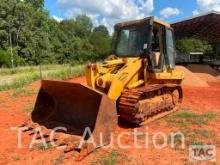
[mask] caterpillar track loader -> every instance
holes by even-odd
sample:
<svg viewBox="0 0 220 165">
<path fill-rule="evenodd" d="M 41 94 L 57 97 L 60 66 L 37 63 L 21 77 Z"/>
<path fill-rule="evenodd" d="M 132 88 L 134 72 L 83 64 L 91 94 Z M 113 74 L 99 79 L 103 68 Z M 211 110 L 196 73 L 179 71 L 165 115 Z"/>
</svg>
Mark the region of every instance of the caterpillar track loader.
<svg viewBox="0 0 220 165">
<path fill-rule="evenodd" d="M 56 132 L 54 139 L 58 145 L 66 145 L 65 152 L 73 151 L 77 151 L 77 159 L 80 160 L 94 149 L 110 143 L 110 137 L 118 123 L 118 119 L 123 122 L 134 125 L 139 126 L 163 116 L 173 112 L 183 97 L 181 82 L 184 77 L 183 73 L 175 70 L 175 52 L 173 31 L 170 25 L 153 17 L 149 17 L 144 19 L 120 23 L 115 25 L 116 40 L 115 43 L 115 53 L 103 62 L 88 65 L 85 72 L 87 85 L 69 82 L 59 81 L 43 80 L 34 109 L 31 115 L 31 119 L 24 123 L 21 127 L 26 127 L 26 131 L 32 131 L 37 125 L 42 128 L 45 137 L 48 137 L 48 131 L 56 127 L 66 127 L 66 131 Z M 96 147 L 92 144 L 86 143 L 92 139 L 96 142 Z M 91 130 L 91 134 L 84 134 L 87 127 Z M 85 142 L 83 145 L 79 146 L 82 137 Z"/>
</svg>

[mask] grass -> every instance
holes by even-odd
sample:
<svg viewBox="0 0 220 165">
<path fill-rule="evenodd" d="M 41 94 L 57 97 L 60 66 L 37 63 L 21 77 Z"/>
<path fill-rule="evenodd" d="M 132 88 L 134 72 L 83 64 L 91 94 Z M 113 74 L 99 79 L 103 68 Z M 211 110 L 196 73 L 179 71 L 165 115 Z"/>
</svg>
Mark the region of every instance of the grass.
<svg viewBox="0 0 220 165">
<path fill-rule="evenodd" d="M 178 126 L 182 126 L 183 127 L 189 125 L 194 125 L 201 126 L 207 124 L 212 120 L 215 119 L 216 115 L 215 113 L 211 112 L 209 112 L 201 114 L 196 114 L 186 109 L 172 115 L 166 119 L 167 123 Z"/>
<path fill-rule="evenodd" d="M 43 143 L 38 143 L 40 144 L 35 144 L 33 148 L 35 148 L 42 151 L 45 151 L 53 147 L 52 146 L 52 145 L 45 143 L 47 144 Z"/>
<path fill-rule="evenodd" d="M 28 74 L 17 77 L 11 82 L 2 84 L 0 86 L 0 91 L 3 91 L 13 89 L 21 88 L 30 83 L 40 79 L 40 77 L 38 73 L 30 73 L 32 74 Z"/>
<path fill-rule="evenodd" d="M 200 145 L 205 144 L 209 142 L 211 144 L 216 144 L 216 136 L 215 132 L 206 130 L 204 129 L 193 129 L 187 128 L 189 129 L 185 129 L 186 139 L 186 144 L 189 145 Z"/>
<path fill-rule="evenodd" d="M 17 155 L 13 156 L 10 158 L 14 161 L 16 161 L 20 160 L 20 157 Z"/>
<path fill-rule="evenodd" d="M 26 96 L 30 96 L 37 93 L 37 91 L 32 90 L 34 89 L 29 89 L 25 87 L 21 88 L 19 88 L 14 90 L 11 94 L 12 97 L 14 98 Z"/>
<path fill-rule="evenodd" d="M 182 151 L 183 147 L 182 144 L 184 144 L 188 146 L 191 145 L 202 145 L 207 143 L 207 140 L 212 141 L 212 144 L 215 144 L 214 139 L 210 139 L 215 135 L 212 131 L 202 130 L 204 129 L 195 130 L 197 129 L 184 128 L 184 130 L 179 131 L 183 133 L 185 138 L 183 139 L 182 140 L 182 136 L 178 135 L 177 134 L 174 138 L 174 149 L 176 150 L 181 149 Z M 171 144 L 171 136 L 169 136 L 168 139 L 168 143 Z M 184 140 L 185 139 L 185 141 L 181 141 Z"/>
<path fill-rule="evenodd" d="M 58 78 L 64 80 L 68 79 L 73 76 L 79 76 L 84 74 L 84 65 L 78 65 L 80 66 L 76 66 L 71 68 L 66 68 L 52 72 L 49 72 L 43 77 L 48 78 Z"/>
<path fill-rule="evenodd" d="M 63 163 L 64 157 L 65 157 L 63 153 L 61 154 L 56 158 L 53 160 L 52 159 L 52 164 L 55 165 L 57 165 Z"/>
<path fill-rule="evenodd" d="M 17 74 L 26 73 L 30 72 L 39 71 L 39 68 L 41 67 L 37 66 L 24 66 L 24 67 L 8 68 L 1 68 L 0 71 L 0 75 L 4 76 L 5 75 L 13 75 Z M 63 67 L 61 66 L 63 65 L 43 65 L 42 68 L 42 70 L 53 70 L 59 68 Z"/>
<path fill-rule="evenodd" d="M 1 99 L 0 100 L 0 104 L 4 103 L 5 101 Z"/>
<path fill-rule="evenodd" d="M 112 165 L 118 162 L 118 151 L 117 150 L 113 150 L 110 154 L 103 158 L 102 159 L 102 164 L 105 165 Z"/>
<path fill-rule="evenodd" d="M 189 142 L 186 144 L 191 145 L 204 145 L 204 142 L 194 139 L 190 141 L 190 144 Z"/>
<path fill-rule="evenodd" d="M 202 138 L 206 138 L 207 139 L 211 138 L 215 136 L 215 133 L 211 131 L 208 131 L 204 129 L 196 129 L 192 131 L 194 132 L 193 133 L 198 136 Z"/>
<path fill-rule="evenodd" d="M 201 114 L 196 114 L 192 112 L 187 108 L 184 108 L 183 110 L 170 116 L 166 120 L 168 124 L 179 128 L 182 133 L 184 134 L 185 138 L 185 144 L 188 145 L 194 145 L 205 144 L 208 142 L 211 144 L 215 144 L 216 142 L 216 135 L 214 131 L 204 129 L 203 126 L 207 125 L 210 121 L 214 120 L 217 116 L 218 115 L 212 112 L 209 112 Z M 175 137 L 175 149 L 177 149 L 179 148 L 181 144 L 181 140 L 179 137 Z M 170 142 L 170 137 L 168 141 Z"/>
<path fill-rule="evenodd" d="M 23 111 L 29 113 L 33 111 L 34 107 L 34 105 L 30 103 L 24 107 Z"/>
<path fill-rule="evenodd" d="M 9 75 L 13 77 L 13 80 L 6 83 L 0 84 L 0 91 L 3 91 L 13 89 L 22 88 L 26 85 L 30 83 L 35 81 L 40 80 L 40 75 L 39 70 L 33 69 L 27 70 L 29 69 L 25 69 L 21 71 L 23 72 L 15 72 L 18 74 Z M 69 77 L 79 76 L 84 74 L 84 65 L 79 65 L 72 67 L 65 65 L 62 65 L 58 66 L 48 67 L 49 69 L 42 72 L 43 79 L 60 79 L 65 80 L 71 78 Z M 0 77 L 2 73 L 3 74 L 10 73 L 7 69 L 3 72 L 1 68 L 0 70 Z M 20 70 L 19 67 L 18 70 Z"/>
<path fill-rule="evenodd" d="M 118 150 L 112 150 L 111 152 L 104 156 L 103 156 L 100 158 L 96 160 L 93 160 L 91 163 L 91 165 L 112 165 L 124 162 L 127 161 L 125 162 L 129 161 L 129 158 L 125 156 L 122 156 L 119 152 Z"/>
</svg>

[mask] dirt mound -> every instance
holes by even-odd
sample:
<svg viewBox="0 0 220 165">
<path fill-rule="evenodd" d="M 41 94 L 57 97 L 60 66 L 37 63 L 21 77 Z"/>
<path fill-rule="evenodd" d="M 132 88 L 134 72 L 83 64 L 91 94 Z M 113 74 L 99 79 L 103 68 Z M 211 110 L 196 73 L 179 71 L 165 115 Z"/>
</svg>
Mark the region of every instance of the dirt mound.
<svg viewBox="0 0 220 165">
<path fill-rule="evenodd" d="M 207 82 L 201 79 L 200 77 L 193 73 L 189 70 L 186 68 L 182 66 L 176 66 L 176 70 L 179 71 L 183 71 L 184 73 L 184 79 L 182 83 L 182 85 L 194 87 L 207 87 L 209 86 Z"/>
<path fill-rule="evenodd" d="M 195 64 L 191 64 L 193 65 L 188 65 L 187 68 L 188 69 L 192 72 L 194 73 L 203 80 L 207 82 L 215 82 L 219 80 L 220 80 L 220 72 L 214 69 L 208 65 L 203 65 Z"/>
</svg>

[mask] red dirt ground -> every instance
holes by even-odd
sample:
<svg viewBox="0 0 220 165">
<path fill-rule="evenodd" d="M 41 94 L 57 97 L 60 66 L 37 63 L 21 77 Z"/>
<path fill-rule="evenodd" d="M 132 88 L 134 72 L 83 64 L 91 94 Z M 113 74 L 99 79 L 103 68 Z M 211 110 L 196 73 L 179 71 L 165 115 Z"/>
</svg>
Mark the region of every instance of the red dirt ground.
<svg viewBox="0 0 220 165">
<path fill-rule="evenodd" d="M 22 123 L 27 118 L 28 114 L 23 110 L 26 108 L 34 105 L 36 94 L 26 97 L 21 97 L 13 98 L 11 95 L 12 91 L 5 92 L 0 92 L 0 129 L 1 133 L 0 142 L 1 149 L 0 150 L 0 164 L 23 164 L 27 165 L 31 164 L 56 164 L 60 163 L 67 164 L 91 164 L 92 161 L 95 164 L 94 160 L 100 160 L 104 155 L 108 155 L 111 149 L 100 149 L 94 153 L 91 154 L 82 161 L 80 162 L 76 162 L 70 153 L 65 155 L 64 161 L 62 158 L 62 150 L 56 149 L 49 149 L 44 151 L 37 149 L 27 149 L 31 139 L 28 135 L 22 134 L 22 142 L 23 146 L 20 150 L 17 146 L 17 132 L 10 129 L 11 127 L 15 127 Z M 132 146 L 128 149 L 118 149 L 116 145 L 115 149 L 120 153 L 118 159 L 124 159 L 115 164 L 147 165 L 154 165 L 189 164 L 188 159 L 188 148 L 183 150 L 179 149 L 172 149 L 169 145 L 163 149 L 156 149 L 152 146 L 152 142 L 149 142 L 149 147 L 146 149 L 136 149 Z M 184 98 L 182 108 L 187 108 L 194 113 L 202 114 L 201 113 L 213 112 L 219 115 L 220 107 L 220 83 L 209 83 L 210 87 L 200 88 L 184 87 Z M 148 125 L 149 138 L 153 136 L 151 135 L 156 132 L 163 132 L 168 134 L 172 132 L 178 132 L 179 128 L 175 126 L 167 126 L 165 119 L 162 119 L 149 124 Z M 215 120 L 203 127 L 215 132 L 215 135 L 217 139 L 217 160 L 216 164 L 220 164 L 220 131 L 219 118 Z M 115 136 L 124 131 L 132 131 L 133 129 L 122 126 L 118 126 L 115 132 Z M 132 138 L 125 135 L 122 139 L 122 144 L 132 144 Z M 30 84 L 28 88 L 38 90 L 40 86 L 40 81 Z M 84 82 L 84 77 L 80 77 L 79 78 L 75 78 L 70 82 Z M 139 131 L 145 131 L 145 126 L 139 128 Z M 144 143 L 143 139 L 140 139 L 140 144 Z M 198 164 L 202 164 L 200 161 Z M 206 165 L 206 162 L 202 163 Z"/>
</svg>

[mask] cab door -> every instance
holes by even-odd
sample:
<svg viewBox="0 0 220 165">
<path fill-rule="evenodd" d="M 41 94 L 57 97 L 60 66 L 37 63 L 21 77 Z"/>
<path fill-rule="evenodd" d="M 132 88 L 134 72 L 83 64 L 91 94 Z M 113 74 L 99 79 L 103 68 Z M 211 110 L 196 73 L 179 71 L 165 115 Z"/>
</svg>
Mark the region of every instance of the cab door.
<svg viewBox="0 0 220 165">
<path fill-rule="evenodd" d="M 165 41 L 165 61 L 166 65 L 169 70 L 173 70 L 175 67 L 175 62 L 176 54 L 174 40 L 173 30 L 170 28 L 166 28 L 165 31 L 165 36 L 166 34 Z"/>
</svg>

